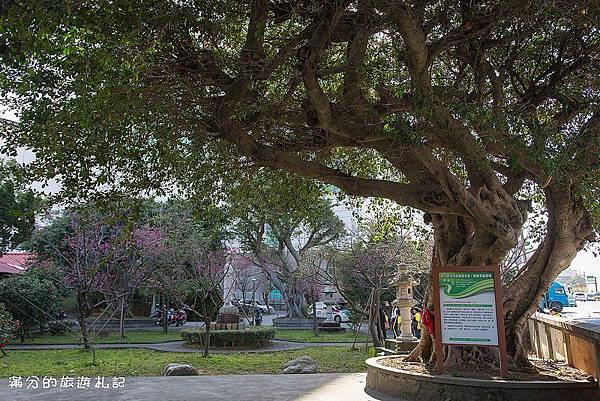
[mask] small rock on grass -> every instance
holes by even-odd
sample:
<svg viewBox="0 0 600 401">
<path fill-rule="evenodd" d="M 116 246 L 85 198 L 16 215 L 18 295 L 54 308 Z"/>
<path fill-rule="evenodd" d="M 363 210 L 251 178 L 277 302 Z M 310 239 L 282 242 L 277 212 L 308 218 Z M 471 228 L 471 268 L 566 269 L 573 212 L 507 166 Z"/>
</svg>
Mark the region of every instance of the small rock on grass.
<svg viewBox="0 0 600 401">
<path fill-rule="evenodd" d="M 171 363 L 166 366 L 163 371 L 163 376 L 194 376 L 198 375 L 198 371 L 192 366 L 188 364 L 176 363 Z"/>
<path fill-rule="evenodd" d="M 308 356 L 302 356 L 288 362 L 283 366 L 282 371 L 285 374 L 298 374 L 317 373 L 317 367 L 316 363 L 313 359 Z"/>
</svg>

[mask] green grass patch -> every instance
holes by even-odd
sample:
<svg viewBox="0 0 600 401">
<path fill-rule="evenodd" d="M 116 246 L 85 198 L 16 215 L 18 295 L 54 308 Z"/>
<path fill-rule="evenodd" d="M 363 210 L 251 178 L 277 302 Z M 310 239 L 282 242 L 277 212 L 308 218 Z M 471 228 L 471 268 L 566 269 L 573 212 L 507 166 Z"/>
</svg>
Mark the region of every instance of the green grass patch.
<svg viewBox="0 0 600 401">
<path fill-rule="evenodd" d="M 125 331 L 125 343 L 155 343 L 176 340 L 181 340 L 181 336 L 180 331 L 169 331 L 166 335 L 162 330 L 150 331 L 132 331 Z M 34 336 L 32 339 L 26 339 L 24 344 L 56 344 L 60 343 L 79 344 L 80 340 L 79 332 L 61 335 L 53 335 L 47 334 Z M 92 334 L 92 343 L 119 343 L 119 335 L 117 331 L 104 334 Z M 17 337 L 13 342 L 15 345 L 21 344 Z"/>
<path fill-rule="evenodd" d="M 275 339 L 290 341 L 313 343 L 320 342 L 352 343 L 354 339 L 354 333 L 350 331 L 337 333 L 327 332 L 322 332 L 316 337 L 312 330 L 276 330 Z M 182 340 L 181 331 L 170 330 L 166 335 L 162 330 L 150 331 L 136 331 L 132 330 L 125 333 L 125 343 L 158 343 L 166 341 Z M 79 332 L 61 335 L 53 335 L 47 334 L 34 336 L 32 339 L 26 339 L 25 344 L 57 344 L 61 343 L 70 344 L 80 344 Z M 117 332 L 110 332 L 102 335 L 98 334 L 93 335 L 93 343 L 119 343 L 119 336 Z M 365 342 L 370 339 L 366 334 L 360 333 L 356 342 Z M 21 344 L 18 339 L 13 339 L 14 344 Z"/>
<path fill-rule="evenodd" d="M 317 337 L 312 330 L 277 330 L 275 338 L 281 340 L 312 343 L 321 342 L 332 342 L 351 343 L 354 341 L 355 333 L 351 331 L 341 332 L 321 332 Z M 356 342 L 366 342 L 369 338 L 366 334 L 360 333 L 359 334 Z"/>
<path fill-rule="evenodd" d="M 204 374 L 272 374 L 279 373 L 283 364 L 292 359 L 306 354 L 317 361 L 319 372 L 362 372 L 366 370 L 364 362 L 369 356 L 364 348 L 355 350 L 339 347 L 312 347 L 300 350 L 265 353 L 214 354 L 204 359 L 200 353 L 170 353 L 133 349 L 95 350 L 96 360 L 94 365 L 91 351 L 73 350 L 8 351 L 8 355 L 0 359 L 0 377 L 19 376 L 52 376 L 56 377 L 67 376 L 159 376 L 166 364 L 175 362 L 188 363 L 200 370 Z"/>
</svg>

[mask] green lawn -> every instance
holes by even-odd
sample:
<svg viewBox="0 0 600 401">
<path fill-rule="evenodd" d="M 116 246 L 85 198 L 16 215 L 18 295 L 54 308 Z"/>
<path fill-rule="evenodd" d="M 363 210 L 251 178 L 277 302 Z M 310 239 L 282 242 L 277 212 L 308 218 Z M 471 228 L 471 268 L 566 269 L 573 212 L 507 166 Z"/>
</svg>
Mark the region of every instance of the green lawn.
<svg viewBox="0 0 600 401">
<path fill-rule="evenodd" d="M 335 333 L 333 332 L 323 332 L 316 336 L 314 334 L 312 330 L 277 330 L 275 338 L 282 340 L 302 342 L 334 342 L 353 343 L 355 334 L 351 331 Z M 366 342 L 369 338 L 366 334 L 360 333 L 357 338 L 357 342 Z"/>
<path fill-rule="evenodd" d="M 92 353 L 81 350 L 47 350 L 25 351 L 8 351 L 8 355 L 0 359 L 0 377 L 19 376 L 52 376 L 56 377 L 67 376 L 158 376 L 166 364 L 174 362 L 190 363 L 204 374 L 270 374 L 279 373 L 283 364 L 288 361 L 303 355 L 307 355 L 315 359 L 318 365 L 319 372 L 362 372 L 366 370 L 364 362 L 368 355 L 364 348 L 355 350 L 341 347 L 313 347 L 300 350 L 254 354 L 245 353 L 222 355 L 213 355 L 205 359 L 199 354 L 170 353 L 133 349 L 105 350 L 96 350 L 96 363 L 92 365 Z"/>
<path fill-rule="evenodd" d="M 302 342 L 336 342 L 351 343 L 354 339 L 354 332 L 328 333 L 321 333 L 317 336 L 310 330 L 278 330 L 275 338 L 282 340 Z M 126 331 L 125 343 L 156 343 L 166 341 L 181 340 L 180 331 L 176 331 L 172 330 L 165 334 L 161 331 L 135 331 Z M 78 333 L 72 333 L 63 335 L 37 335 L 32 339 L 25 340 L 25 344 L 36 344 L 79 343 L 79 337 Z M 119 343 L 119 338 L 118 333 L 113 332 L 106 335 L 96 335 L 92 338 L 94 343 Z M 367 342 L 368 336 L 361 333 L 358 337 L 357 342 Z M 14 338 L 13 343 L 19 345 L 20 341 Z"/>
<path fill-rule="evenodd" d="M 125 343 L 154 343 L 175 340 L 181 340 L 180 331 L 170 331 L 166 334 L 162 331 L 132 331 L 125 331 Z M 79 333 L 73 333 L 62 335 L 53 335 L 47 334 L 41 335 L 37 335 L 31 339 L 26 339 L 24 344 L 39 344 L 46 343 L 50 344 L 65 343 L 79 343 Z M 93 343 L 119 343 L 119 337 L 118 332 L 113 332 L 106 334 L 93 336 Z M 21 344 L 19 338 L 13 340 L 13 344 Z"/>
</svg>

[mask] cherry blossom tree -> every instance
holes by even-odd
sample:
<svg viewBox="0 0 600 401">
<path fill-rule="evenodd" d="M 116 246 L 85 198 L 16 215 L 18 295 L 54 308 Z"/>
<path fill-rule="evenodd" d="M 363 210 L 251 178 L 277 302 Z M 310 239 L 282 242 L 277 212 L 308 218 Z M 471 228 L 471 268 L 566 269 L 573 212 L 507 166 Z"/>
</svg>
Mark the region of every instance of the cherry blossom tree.
<svg viewBox="0 0 600 401">
<path fill-rule="evenodd" d="M 107 228 L 107 219 L 96 212 L 89 209 L 87 212 L 69 212 L 65 215 L 56 218 L 47 226 L 36 231 L 33 238 L 33 248 L 36 252 L 37 256 L 35 263 L 38 267 L 59 278 L 58 285 L 75 294 L 77 305 L 77 318 L 79 325 L 80 333 L 85 349 L 91 349 L 91 338 L 88 327 L 87 320 L 92 309 L 106 303 L 105 299 L 98 299 L 93 296 L 110 285 L 105 274 L 113 258 L 113 251 L 111 246 L 114 241 L 114 232 Z"/>
<path fill-rule="evenodd" d="M 307 302 L 312 305 L 312 309 L 313 331 L 316 337 L 319 333 L 319 322 L 317 314 L 317 302 L 321 296 L 327 284 L 329 283 L 326 270 L 327 258 L 320 252 L 312 252 L 303 256 L 300 268 L 293 279 L 292 284 L 296 288 L 298 292 L 304 294 Z"/>
<path fill-rule="evenodd" d="M 114 210 L 101 212 L 92 205 L 75 208 L 61 216 L 54 218 L 50 224 L 36 231 L 31 244 L 37 255 L 36 265 L 58 279 L 57 285 L 74 293 L 77 300 L 78 319 L 81 337 L 86 349 L 91 348 L 91 338 L 88 327 L 87 320 L 94 308 L 102 306 L 106 307 L 103 313 L 112 308 L 110 319 L 119 311 L 120 331 L 121 342 L 124 336 L 124 320 L 131 298 L 137 289 L 142 286 L 153 272 L 156 261 L 161 258 L 166 250 L 162 240 L 162 233 L 158 228 L 144 223 L 139 219 L 125 218 L 127 208 L 119 209 L 115 203 Z"/>
<path fill-rule="evenodd" d="M 227 250 L 222 249 L 220 250 L 209 250 L 198 252 L 180 266 L 180 277 L 187 281 L 193 287 L 194 301 L 192 308 L 192 312 L 200 316 L 204 322 L 204 345 L 203 356 L 207 357 L 209 352 L 210 338 L 210 329 L 212 317 L 222 304 L 222 298 L 220 297 L 223 281 L 228 272 L 229 267 Z"/>
<path fill-rule="evenodd" d="M 368 319 L 370 333 L 375 346 L 381 346 L 383 339 L 379 323 L 379 309 L 384 293 L 393 300 L 396 296 L 392 285 L 400 264 L 407 264 L 411 266 L 413 274 L 417 276 L 420 270 L 428 266 L 428 256 L 423 248 L 412 230 L 406 230 L 401 221 L 397 221 L 391 226 L 384 220 L 369 220 L 354 233 L 349 247 L 339 249 L 333 255 L 331 279 L 344 299 L 349 303 L 354 311 Z"/>
<path fill-rule="evenodd" d="M 124 341 L 125 329 L 125 318 L 132 298 L 135 293 L 154 273 L 157 267 L 167 252 L 167 247 L 164 241 L 162 232 L 159 228 L 146 224 L 137 226 L 129 232 L 124 231 L 122 227 L 115 228 L 117 234 L 106 246 L 110 255 L 110 259 L 107 264 L 107 268 L 101 273 L 101 285 L 98 289 L 105 297 L 106 301 L 110 303 L 115 311 L 119 310 L 119 333 L 120 341 Z"/>
</svg>

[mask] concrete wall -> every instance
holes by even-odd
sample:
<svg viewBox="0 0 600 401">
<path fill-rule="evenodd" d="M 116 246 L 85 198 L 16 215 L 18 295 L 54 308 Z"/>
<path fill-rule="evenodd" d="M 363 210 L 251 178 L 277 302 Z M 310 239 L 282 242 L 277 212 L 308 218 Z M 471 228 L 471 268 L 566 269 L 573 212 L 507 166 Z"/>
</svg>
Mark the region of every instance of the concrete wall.
<svg viewBox="0 0 600 401">
<path fill-rule="evenodd" d="M 533 350 L 539 358 L 568 361 L 567 363 L 595 377 L 596 381 L 600 381 L 600 328 L 596 325 L 588 323 L 570 321 L 549 315 L 537 313 L 528 321 L 530 337 Z"/>
</svg>

